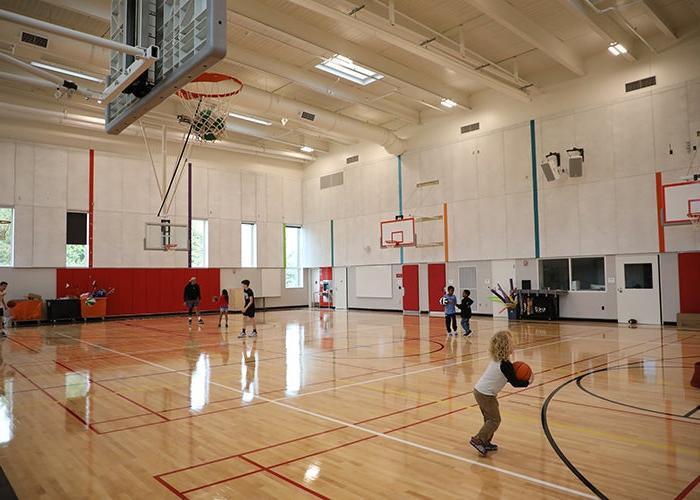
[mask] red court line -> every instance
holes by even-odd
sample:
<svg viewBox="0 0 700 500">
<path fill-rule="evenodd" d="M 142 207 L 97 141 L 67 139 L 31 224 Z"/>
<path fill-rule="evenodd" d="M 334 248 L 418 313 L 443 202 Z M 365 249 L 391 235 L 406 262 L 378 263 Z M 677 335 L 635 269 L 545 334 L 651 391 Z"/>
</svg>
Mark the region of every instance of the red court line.
<svg viewBox="0 0 700 500">
<path fill-rule="evenodd" d="M 699 484 L 700 484 L 700 475 L 698 475 L 692 482 L 688 484 L 684 490 L 679 493 L 675 498 L 675 500 L 681 500 L 687 497 L 690 492 Z"/>
<path fill-rule="evenodd" d="M 34 353 L 38 353 L 40 352 L 36 350 L 15 339 L 14 337 L 9 337 L 9 336 L 6 338 L 12 342 L 13 342 Z"/>
<path fill-rule="evenodd" d="M 330 497 L 327 497 L 289 478 L 285 476 L 260 465 L 255 462 L 254 461 L 242 456 L 241 459 L 245 460 L 255 466 L 260 467 L 266 472 L 279 478 L 319 498 L 330 500 Z"/>
<path fill-rule="evenodd" d="M 234 476 L 230 477 L 207 484 L 204 486 L 192 488 L 181 492 L 184 495 L 191 492 L 196 491 L 207 488 L 238 479 L 261 472 L 266 471 L 263 469 L 258 469 L 251 471 Z M 162 483 L 166 480 L 159 479 Z M 241 459 L 246 460 L 242 457 L 236 457 Z"/>
<path fill-rule="evenodd" d="M 162 484 L 162 485 L 178 497 L 178 498 L 187 500 L 187 498 L 184 494 L 180 493 L 177 489 L 172 486 L 166 481 L 157 476 L 154 476 L 155 480 Z"/>
<path fill-rule="evenodd" d="M 14 366 L 12 365 L 7 365 L 12 367 L 16 372 L 26 379 L 39 390 L 49 397 L 53 401 L 61 406 L 67 412 L 77 419 L 85 426 L 89 429 L 89 424 L 85 420 L 72 410 L 58 400 L 49 393 L 34 382 L 28 377 Z"/>
</svg>

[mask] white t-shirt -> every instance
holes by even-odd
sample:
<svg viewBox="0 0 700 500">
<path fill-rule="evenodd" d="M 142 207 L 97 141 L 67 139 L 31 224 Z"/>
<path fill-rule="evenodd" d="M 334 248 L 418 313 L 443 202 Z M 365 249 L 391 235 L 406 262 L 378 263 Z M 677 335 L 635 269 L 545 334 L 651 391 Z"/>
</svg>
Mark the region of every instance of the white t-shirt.
<svg viewBox="0 0 700 500">
<path fill-rule="evenodd" d="M 495 361 L 491 360 L 487 366 L 482 376 L 475 385 L 475 389 L 482 394 L 492 396 L 496 396 L 508 382 L 515 387 L 527 387 L 530 382 L 516 379 L 513 364 L 509 361 Z"/>
</svg>

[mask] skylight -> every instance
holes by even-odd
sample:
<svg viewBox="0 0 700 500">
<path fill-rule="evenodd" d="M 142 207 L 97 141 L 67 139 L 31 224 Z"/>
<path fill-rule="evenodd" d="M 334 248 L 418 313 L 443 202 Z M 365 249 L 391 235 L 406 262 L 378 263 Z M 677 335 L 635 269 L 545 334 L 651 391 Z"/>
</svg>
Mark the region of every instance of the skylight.
<svg viewBox="0 0 700 500">
<path fill-rule="evenodd" d="M 314 67 L 334 75 L 364 86 L 379 80 L 384 76 L 373 71 L 358 65 L 350 59 L 341 55 L 337 54 Z"/>
</svg>

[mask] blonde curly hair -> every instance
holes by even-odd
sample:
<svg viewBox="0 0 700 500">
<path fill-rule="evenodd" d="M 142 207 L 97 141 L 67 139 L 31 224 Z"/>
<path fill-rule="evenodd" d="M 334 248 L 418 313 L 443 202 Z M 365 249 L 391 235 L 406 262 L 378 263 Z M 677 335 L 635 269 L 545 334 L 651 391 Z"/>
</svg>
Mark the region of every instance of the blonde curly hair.
<svg viewBox="0 0 700 500">
<path fill-rule="evenodd" d="M 509 331 L 498 331 L 491 339 L 489 347 L 489 353 L 495 361 L 501 361 L 508 360 L 511 354 L 513 346 L 512 343 L 512 337 Z"/>
</svg>

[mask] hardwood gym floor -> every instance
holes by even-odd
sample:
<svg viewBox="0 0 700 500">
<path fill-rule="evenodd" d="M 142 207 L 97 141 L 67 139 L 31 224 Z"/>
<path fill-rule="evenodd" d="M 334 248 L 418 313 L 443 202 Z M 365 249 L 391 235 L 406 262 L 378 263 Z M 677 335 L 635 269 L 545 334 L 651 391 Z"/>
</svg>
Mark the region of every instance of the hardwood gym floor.
<svg viewBox="0 0 700 500">
<path fill-rule="evenodd" d="M 227 335 L 216 328 L 216 317 L 205 317 L 205 325 L 189 332 L 184 317 L 139 319 L 15 329 L 1 342 L 0 464 L 19 498 L 294 498 L 298 497 L 565 498 L 571 497 L 650 498 L 700 498 L 700 390 L 689 385 L 694 363 L 700 360 L 700 334 L 659 327 L 628 328 L 606 323 L 519 323 L 473 318 L 473 338 L 446 338 L 442 319 L 386 313 L 297 310 L 266 313 L 258 339 L 237 340 L 241 317 L 232 315 Z M 507 388 L 499 395 L 503 422 L 494 439 L 501 449 L 482 459 L 466 442 L 482 422 L 471 392 L 487 361 L 487 344 L 493 332 L 510 327 L 517 344 L 515 359 L 528 362 L 536 373 L 535 384 L 525 389 Z"/>
</svg>

